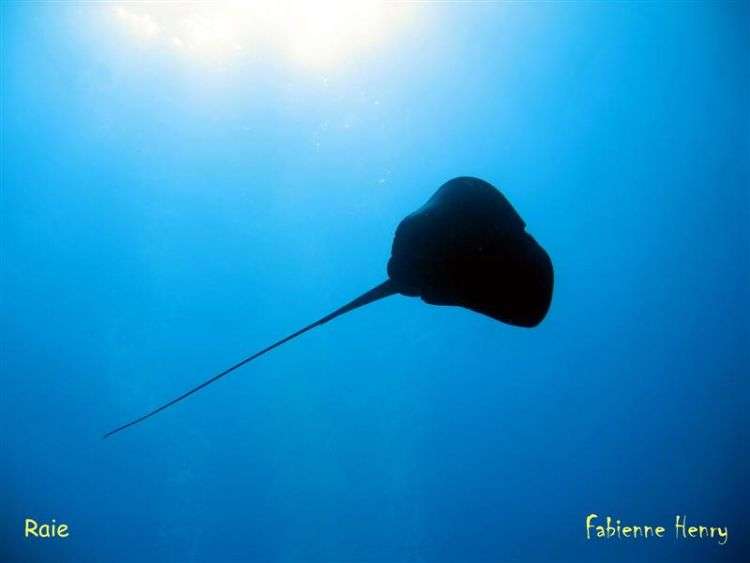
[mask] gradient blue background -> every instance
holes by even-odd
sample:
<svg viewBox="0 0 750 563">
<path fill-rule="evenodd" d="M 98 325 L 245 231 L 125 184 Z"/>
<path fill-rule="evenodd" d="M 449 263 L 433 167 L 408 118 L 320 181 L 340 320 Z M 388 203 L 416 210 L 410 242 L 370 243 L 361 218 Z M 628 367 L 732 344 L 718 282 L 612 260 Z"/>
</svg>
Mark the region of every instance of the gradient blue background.
<svg viewBox="0 0 750 563">
<path fill-rule="evenodd" d="M 239 60 L 214 68 L 180 62 L 169 53 L 137 45 L 112 30 L 89 25 L 94 4 L 4 4 L 2 8 L 2 241 L 0 441 L 0 559 L 10 562 L 175 562 L 742 561 L 750 551 L 747 500 L 750 245 L 748 75 L 748 8 L 718 2 L 706 4 L 430 5 L 398 36 L 327 71 L 302 70 L 278 58 Z M 556 291 L 550 315 L 535 331 L 512 328 L 469 312 L 396 297 L 353 313 L 286 346 L 162 415 L 105 442 L 101 434 L 381 282 L 395 225 L 446 180 L 456 175 L 478 175 L 502 188 L 555 261 Z M 586 542 L 583 517 L 591 511 L 636 523 L 671 523 L 677 512 L 702 523 L 728 525 L 731 539 L 723 548 L 710 541 Z M 72 537 L 62 541 L 28 541 L 21 536 L 25 516 L 68 522 Z"/>
</svg>

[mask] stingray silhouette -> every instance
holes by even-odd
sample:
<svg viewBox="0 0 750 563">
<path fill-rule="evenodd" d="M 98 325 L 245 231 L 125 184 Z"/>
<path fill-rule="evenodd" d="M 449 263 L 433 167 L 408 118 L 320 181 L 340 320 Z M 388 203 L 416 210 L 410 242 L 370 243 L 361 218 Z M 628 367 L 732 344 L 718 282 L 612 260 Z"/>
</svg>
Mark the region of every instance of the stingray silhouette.
<svg viewBox="0 0 750 563">
<path fill-rule="evenodd" d="M 494 186 L 478 178 L 460 177 L 444 183 L 422 207 L 402 220 L 396 229 L 391 256 L 387 265 L 388 279 L 340 308 L 246 358 L 155 409 L 106 433 L 104 439 L 143 421 L 179 402 L 246 364 L 293 339 L 348 312 L 394 294 L 419 297 L 428 304 L 464 307 L 508 324 L 524 327 L 534 327 L 544 319 L 551 303 L 553 284 L 553 266 L 548 254 L 525 229 L 526 225 L 507 199 Z"/>
</svg>

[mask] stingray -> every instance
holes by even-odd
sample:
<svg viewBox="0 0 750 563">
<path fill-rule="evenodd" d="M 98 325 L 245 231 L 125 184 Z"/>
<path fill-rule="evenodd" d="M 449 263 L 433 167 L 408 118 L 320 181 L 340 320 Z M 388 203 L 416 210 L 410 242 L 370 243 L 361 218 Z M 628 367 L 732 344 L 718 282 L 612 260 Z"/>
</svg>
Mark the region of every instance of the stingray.
<svg viewBox="0 0 750 563">
<path fill-rule="evenodd" d="M 503 194 L 491 184 L 477 178 L 459 177 L 444 183 L 422 207 L 403 219 L 397 227 L 387 268 L 388 279 L 336 310 L 244 359 L 164 404 L 105 434 L 104 439 L 143 421 L 181 401 L 248 363 L 299 336 L 353 310 L 395 294 L 421 298 L 427 304 L 463 307 L 507 324 L 528 328 L 537 326 L 545 317 L 551 302 L 553 286 L 553 266 L 548 254 L 526 230 L 526 224 Z"/>
</svg>

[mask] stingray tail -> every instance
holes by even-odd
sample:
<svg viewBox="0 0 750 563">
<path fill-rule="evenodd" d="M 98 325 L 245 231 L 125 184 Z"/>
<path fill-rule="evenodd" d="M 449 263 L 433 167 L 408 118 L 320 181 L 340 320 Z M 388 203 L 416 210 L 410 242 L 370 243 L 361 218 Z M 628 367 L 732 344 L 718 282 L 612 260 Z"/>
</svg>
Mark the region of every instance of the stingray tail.
<svg viewBox="0 0 750 563">
<path fill-rule="evenodd" d="M 326 323 L 353 310 L 394 294 L 398 292 L 393 282 L 389 279 L 370 290 L 343 306 L 313 323 L 297 331 L 244 359 L 166 403 L 133 420 L 114 429 L 104 434 L 102 438 L 107 438 L 127 428 L 135 425 L 181 401 L 255 359 L 310 330 Z"/>
</svg>

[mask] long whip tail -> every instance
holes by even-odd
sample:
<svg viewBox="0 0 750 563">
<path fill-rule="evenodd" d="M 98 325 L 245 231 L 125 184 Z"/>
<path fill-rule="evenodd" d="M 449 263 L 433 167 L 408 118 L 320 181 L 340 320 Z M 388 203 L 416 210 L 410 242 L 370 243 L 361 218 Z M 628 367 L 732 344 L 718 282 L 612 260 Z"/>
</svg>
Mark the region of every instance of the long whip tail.
<svg viewBox="0 0 750 563">
<path fill-rule="evenodd" d="M 308 325 L 242 360 L 171 400 L 139 417 L 128 422 L 104 434 L 102 438 L 107 438 L 117 433 L 141 422 L 178 403 L 232 372 L 261 356 L 299 336 L 338 317 L 355 309 L 391 295 L 397 293 L 395 286 L 391 280 L 387 280 L 338 309 L 311 324 Z"/>
</svg>

